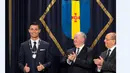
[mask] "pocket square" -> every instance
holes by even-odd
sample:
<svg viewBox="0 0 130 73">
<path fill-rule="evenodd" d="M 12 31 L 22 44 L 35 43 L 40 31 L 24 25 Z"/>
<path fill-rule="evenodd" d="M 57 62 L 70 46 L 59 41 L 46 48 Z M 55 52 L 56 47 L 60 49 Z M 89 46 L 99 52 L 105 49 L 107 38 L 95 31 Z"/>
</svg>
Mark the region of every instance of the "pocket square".
<svg viewBox="0 0 130 73">
<path fill-rule="evenodd" d="M 40 49 L 40 51 L 45 51 L 45 49 Z"/>
</svg>

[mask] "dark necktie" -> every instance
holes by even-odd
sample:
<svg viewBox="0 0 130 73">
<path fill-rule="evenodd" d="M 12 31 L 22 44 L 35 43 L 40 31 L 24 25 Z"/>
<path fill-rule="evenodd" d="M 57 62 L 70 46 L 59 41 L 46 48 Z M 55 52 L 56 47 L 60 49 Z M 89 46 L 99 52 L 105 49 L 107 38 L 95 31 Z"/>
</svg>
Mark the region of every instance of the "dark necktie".
<svg viewBox="0 0 130 73">
<path fill-rule="evenodd" d="M 36 47 L 36 42 L 33 42 L 34 44 L 32 51 L 35 52 L 36 52 L 37 48 Z"/>
<path fill-rule="evenodd" d="M 77 55 L 79 54 L 79 48 L 77 48 L 76 56 Z"/>
<path fill-rule="evenodd" d="M 110 49 L 107 51 L 107 55 L 105 59 L 107 61 L 108 58 L 110 54 L 111 49 L 110 51 Z"/>
</svg>

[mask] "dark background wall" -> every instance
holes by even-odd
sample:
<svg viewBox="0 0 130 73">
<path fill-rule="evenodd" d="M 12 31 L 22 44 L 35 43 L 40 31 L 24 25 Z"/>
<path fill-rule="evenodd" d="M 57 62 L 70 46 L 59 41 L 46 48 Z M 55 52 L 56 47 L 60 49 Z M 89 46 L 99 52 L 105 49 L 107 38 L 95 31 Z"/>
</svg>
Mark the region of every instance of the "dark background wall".
<svg viewBox="0 0 130 73">
<path fill-rule="evenodd" d="M 51 50 L 51 54 L 52 54 L 54 58 L 54 62 L 50 70 L 51 70 L 50 73 L 62 73 L 66 70 L 64 65 L 60 64 L 60 60 L 62 56 L 54 43 L 47 33 L 39 20 L 40 17 L 44 12 L 46 8 L 51 1 L 52 0 L 11 0 L 11 5 L 12 7 L 10 11 L 9 8 L 10 10 L 9 0 L 6 0 L 6 73 L 21 73 L 21 72 L 18 67 L 17 61 L 18 59 L 18 55 L 20 44 L 25 41 L 29 39 L 28 28 L 29 24 L 33 22 L 37 22 L 40 24 L 42 31 L 40 34 L 41 39 L 42 39 L 50 43 L 53 48 Z M 65 36 L 62 31 L 61 24 L 61 0 L 56 0 L 56 2 L 52 8 L 50 10 L 45 19 L 46 22 L 49 27 L 56 38 L 60 44 L 64 51 L 72 47 L 73 47 L 73 40 L 70 39 Z M 108 18 L 99 6 L 96 1 L 97 0 L 91 0 L 91 25 L 90 29 L 88 33 L 86 33 L 88 37 L 87 40 L 86 44 L 89 48 L 91 46 L 94 40 L 102 29 L 105 26 L 109 19 Z M 93 49 L 96 51 L 95 54 L 97 56 L 103 51 L 105 50 L 104 41 L 103 42 L 105 35 L 109 32 L 116 32 L 116 0 L 101 0 L 104 5 L 106 8 L 110 13 L 113 16 L 114 20 L 110 26 L 107 30 L 103 35 L 96 45 Z M 11 18 L 9 18 L 9 13 L 11 13 Z M 9 19 L 13 19 L 11 21 L 11 23 Z M 11 33 L 10 31 L 11 28 Z"/>
</svg>

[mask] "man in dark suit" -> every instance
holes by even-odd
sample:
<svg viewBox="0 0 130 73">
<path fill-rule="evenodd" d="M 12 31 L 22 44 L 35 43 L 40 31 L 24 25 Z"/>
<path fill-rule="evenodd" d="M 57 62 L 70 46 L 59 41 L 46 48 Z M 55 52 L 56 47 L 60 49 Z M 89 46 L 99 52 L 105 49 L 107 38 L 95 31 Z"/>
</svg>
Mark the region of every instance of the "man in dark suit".
<svg viewBox="0 0 130 73">
<path fill-rule="evenodd" d="M 85 45 L 86 35 L 82 32 L 78 32 L 74 37 L 74 43 L 75 47 L 73 48 L 68 50 L 67 53 L 68 54 L 67 61 L 68 65 L 69 63 L 68 73 L 92 73 L 93 59 L 93 50 L 85 46 L 87 45 Z"/>
<path fill-rule="evenodd" d="M 51 62 L 51 57 L 49 53 L 49 48 L 50 50 L 49 45 L 50 44 L 44 41 L 39 38 L 39 34 L 41 30 L 40 31 L 40 26 L 36 23 L 32 23 L 29 28 L 28 30 L 30 34 L 30 39 L 22 43 L 20 48 L 19 57 L 18 63 L 21 70 L 26 73 L 45 73 L 47 68 L 50 66 Z"/>
<path fill-rule="evenodd" d="M 94 62 L 97 66 L 97 70 L 98 72 L 107 73 L 116 73 L 116 33 L 112 32 L 111 32 L 107 34 L 104 41 L 105 43 L 105 45 L 108 49 L 102 53 L 101 52 L 101 56 L 98 57 L 100 58 L 94 59 Z"/>
</svg>

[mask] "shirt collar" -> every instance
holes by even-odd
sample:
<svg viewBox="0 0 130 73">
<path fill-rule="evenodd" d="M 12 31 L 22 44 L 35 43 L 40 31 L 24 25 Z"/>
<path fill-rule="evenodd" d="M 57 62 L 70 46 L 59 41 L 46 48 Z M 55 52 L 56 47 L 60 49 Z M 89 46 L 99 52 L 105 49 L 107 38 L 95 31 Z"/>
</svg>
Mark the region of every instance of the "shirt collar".
<svg viewBox="0 0 130 73">
<path fill-rule="evenodd" d="M 117 45 L 113 46 L 112 48 L 109 48 L 112 52 L 116 46 Z"/>
<path fill-rule="evenodd" d="M 79 53 L 85 45 L 84 43 L 83 45 L 79 47 Z M 78 49 L 78 48 L 77 47 L 77 49 Z"/>
<path fill-rule="evenodd" d="M 39 43 L 40 38 L 36 39 L 38 40 L 34 40 L 30 39 L 32 44 L 35 42 L 37 43 L 35 44 Z"/>
<path fill-rule="evenodd" d="M 84 47 L 84 43 L 83 45 L 78 48 L 81 49 Z"/>
</svg>

